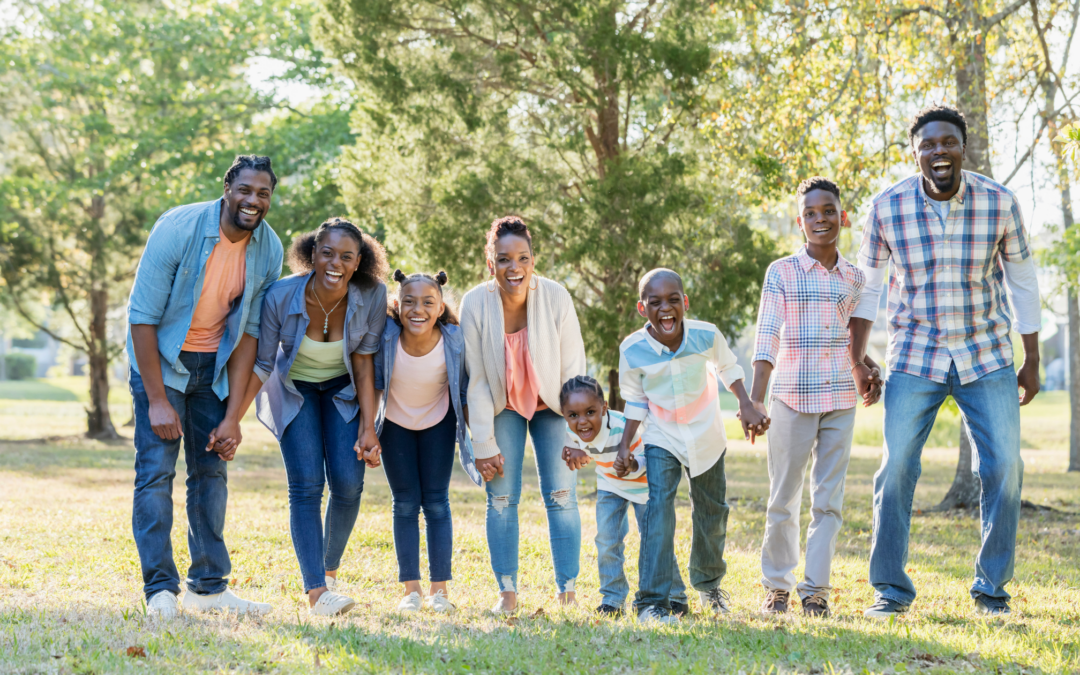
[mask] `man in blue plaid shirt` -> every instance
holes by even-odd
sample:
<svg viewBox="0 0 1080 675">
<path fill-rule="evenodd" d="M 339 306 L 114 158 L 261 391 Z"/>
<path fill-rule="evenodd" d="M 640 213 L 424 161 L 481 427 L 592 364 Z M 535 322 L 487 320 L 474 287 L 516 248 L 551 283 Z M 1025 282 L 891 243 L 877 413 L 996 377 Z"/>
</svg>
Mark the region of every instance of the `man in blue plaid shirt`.
<svg viewBox="0 0 1080 675">
<path fill-rule="evenodd" d="M 851 361 L 856 367 L 865 361 L 867 340 L 890 262 L 893 274 L 889 285 L 887 371 L 884 393 L 885 418 L 883 459 L 874 481 L 874 521 L 869 574 L 877 598 L 864 615 L 881 619 L 906 612 L 917 592 L 906 570 L 912 501 L 920 470 L 921 451 L 941 405 L 949 394 L 956 400 L 971 435 L 974 470 L 981 483 L 982 546 L 976 559 L 976 575 L 971 591 L 978 612 L 993 615 L 1008 614 L 1010 596 L 1003 588 L 1013 575 L 1023 469 L 1020 453 L 1019 406 L 1028 404 L 1039 390 L 1038 332 L 1041 311 L 1036 272 L 1017 199 L 1007 188 L 984 176 L 963 170 L 968 123 L 954 108 L 938 106 L 919 111 L 909 127 L 909 138 L 920 173 L 890 187 L 876 197 L 866 221 L 858 261 L 867 282 L 851 320 Z M 1022 335 L 1025 357 L 1019 372 L 1014 370 L 1010 332 L 1014 327 Z M 866 369 L 853 370 L 860 394 L 869 389 Z"/>
</svg>

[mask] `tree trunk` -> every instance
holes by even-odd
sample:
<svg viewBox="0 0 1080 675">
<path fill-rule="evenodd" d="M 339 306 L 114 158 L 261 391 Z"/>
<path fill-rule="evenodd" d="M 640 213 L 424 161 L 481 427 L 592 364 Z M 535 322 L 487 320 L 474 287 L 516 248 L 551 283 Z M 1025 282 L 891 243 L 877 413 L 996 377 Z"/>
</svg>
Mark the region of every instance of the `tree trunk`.
<svg viewBox="0 0 1080 675">
<path fill-rule="evenodd" d="M 609 370 L 608 375 L 609 395 L 608 406 L 610 410 L 623 411 L 625 406 L 625 401 L 620 397 L 619 376 L 619 370 L 614 368 Z"/>
<path fill-rule="evenodd" d="M 119 437 L 112 422 L 108 406 L 109 383 L 108 378 L 108 356 L 107 323 L 108 295 L 107 290 L 100 288 L 92 288 L 90 295 L 91 314 L 90 333 L 90 341 L 88 353 L 90 382 L 90 405 L 87 409 L 88 421 L 87 437 L 103 439 L 115 439 Z"/>
<path fill-rule="evenodd" d="M 1068 309 L 1068 326 L 1069 390 L 1070 412 L 1070 450 L 1068 471 L 1080 471 L 1080 307 L 1075 290 L 1070 290 L 1067 295 Z"/>
</svg>

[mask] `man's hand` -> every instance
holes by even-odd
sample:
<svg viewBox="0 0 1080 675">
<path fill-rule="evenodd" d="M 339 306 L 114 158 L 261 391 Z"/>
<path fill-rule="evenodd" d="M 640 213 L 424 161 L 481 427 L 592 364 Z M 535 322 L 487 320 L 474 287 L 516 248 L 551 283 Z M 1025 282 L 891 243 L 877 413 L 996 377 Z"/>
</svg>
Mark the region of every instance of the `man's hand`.
<svg viewBox="0 0 1080 675">
<path fill-rule="evenodd" d="M 1017 373 L 1018 388 L 1023 391 L 1019 396 L 1019 405 L 1024 406 L 1031 402 L 1040 390 L 1039 373 L 1039 360 L 1025 359 L 1020 369 Z"/>
<path fill-rule="evenodd" d="M 764 436 L 771 423 L 763 402 L 752 401 L 747 397 L 741 401 L 737 417 L 741 422 L 745 438 L 753 444 L 757 436 Z"/>
<path fill-rule="evenodd" d="M 364 461 L 368 468 L 375 468 L 381 465 L 380 454 L 381 456 L 381 447 L 378 438 L 373 429 L 367 429 L 361 431 L 354 448 L 357 455 L 358 461 Z"/>
<path fill-rule="evenodd" d="M 225 461 L 231 461 L 234 457 L 242 438 L 239 421 L 226 416 L 218 426 L 210 432 L 208 443 L 205 449 L 208 452 L 215 452 Z"/>
<path fill-rule="evenodd" d="M 476 468 L 486 482 L 492 481 L 496 476 L 503 477 L 503 471 L 504 459 L 501 453 L 492 457 L 484 459 L 475 458 L 474 463 Z"/>
<path fill-rule="evenodd" d="M 629 447 L 624 444 L 620 444 L 616 458 L 613 463 L 613 469 L 619 478 L 623 478 L 631 472 L 634 463 Z"/>
<path fill-rule="evenodd" d="M 575 471 L 584 467 L 590 463 L 591 459 L 586 452 L 577 448 L 564 447 L 563 453 L 563 457 L 569 469 Z"/>
<path fill-rule="evenodd" d="M 864 356 L 861 364 L 852 368 L 852 375 L 856 385 L 857 391 L 862 398 L 864 407 L 869 407 L 880 399 L 882 386 L 881 371 L 877 363 L 868 356 Z"/>
<path fill-rule="evenodd" d="M 152 430 L 157 435 L 164 440 L 175 440 L 182 436 L 182 426 L 178 415 L 166 398 L 158 402 L 150 401 L 148 414 Z"/>
</svg>

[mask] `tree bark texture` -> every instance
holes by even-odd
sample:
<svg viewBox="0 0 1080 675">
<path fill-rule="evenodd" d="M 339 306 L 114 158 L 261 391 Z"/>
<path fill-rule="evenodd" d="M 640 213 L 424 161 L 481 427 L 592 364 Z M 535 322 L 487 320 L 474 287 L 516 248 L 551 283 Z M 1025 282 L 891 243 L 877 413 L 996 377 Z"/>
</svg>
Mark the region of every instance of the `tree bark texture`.
<svg viewBox="0 0 1080 675">
<path fill-rule="evenodd" d="M 608 395 L 608 406 L 610 410 L 623 411 L 625 406 L 625 401 L 620 397 L 619 376 L 619 370 L 614 368 L 609 370 L 608 375 L 609 394 Z"/>
<path fill-rule="evenodd" d="M 108 404 L 109 387 L 108 374 L 109 359 L 108 354 L 107 326 L 108 292 L 102 288 L 96 288 L 90 293 L 91 307 L 90 341 L 88 354 L 90 382 L 90 405 L 87 409 L 89 437 L 103 439 L 116 439 L 118 435 L 112 422 Z"/>
</svg>

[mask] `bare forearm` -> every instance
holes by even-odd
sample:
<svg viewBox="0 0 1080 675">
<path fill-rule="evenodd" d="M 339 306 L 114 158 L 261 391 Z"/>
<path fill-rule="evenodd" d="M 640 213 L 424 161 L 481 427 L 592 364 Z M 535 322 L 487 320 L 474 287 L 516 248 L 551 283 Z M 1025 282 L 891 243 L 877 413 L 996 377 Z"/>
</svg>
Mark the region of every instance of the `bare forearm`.
<svg viewBox="0 0 1080 675">
<path fill-rule="evenodd" d="M 636 436 L 641 425 L 641 421 L 627 418 L 625 423 L 622 444 L 629 448 L 631 442 Z"/>
<path fill-rule="evenodd" d="M 1040 359 L 1040 353 L 1038 332 L 1021 335 L 1022 341 L 1025 354 L 1024 358 L 1025 362 L 1039 363 Z"/>
<path fill-rule="evenodd" d="M 354 377 L 354 382 L 360 408 L 361 432 L 368 431 L 374 432 L 376 413 L 376 399 L 374 385 L 374 355 L 362 355 L 352 354 Z"/>
<path fill-rule="evenodd" d="M 764 402 L 772 372 L 774 368 L 772 363 L 764 360 L 754 361 L 754 375 L 750 398 L 755 402 Z"/>
<path fill-rule="evenodd" d="M 864 360 L 866 355 L 870 333 L 873 322 L 860 318 L 852 317 L 849 321 L 849 335 L 850 339 L 849 352 L 850 361 L 852 365 Z"/>
<path fill-rule="evenodd" d="M 257 339 L 245 333 L 230 357 L 227 366 L 229 385 L 229 395 L 227 403 L 226 418 L 237 420 L 241 419 L 246 412 L 258 389 L 248 398 L 251 380 L 259 380 L 253 373 L 258 343 Z"/>
<path fill-rule="evenodd" d="M 750 405 L 751 400 L 746 390 L 742 378 L 732 383 L 728 390 L 737 397 L 741 405 Z"/>
<path fill-rule="evenodd" d="M 130 327 L 135 356 L 140 376 L 149 401 L 155 402 L 167 400 L 161 372 L 160 355 L 158 348 L 157 326 L 145 324 L 134 324 Z"/>
</svg>

